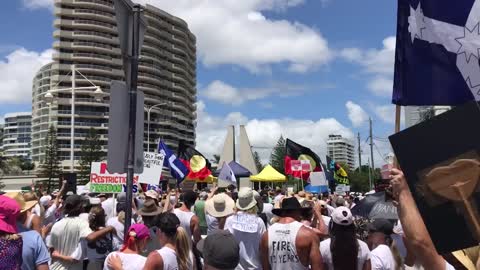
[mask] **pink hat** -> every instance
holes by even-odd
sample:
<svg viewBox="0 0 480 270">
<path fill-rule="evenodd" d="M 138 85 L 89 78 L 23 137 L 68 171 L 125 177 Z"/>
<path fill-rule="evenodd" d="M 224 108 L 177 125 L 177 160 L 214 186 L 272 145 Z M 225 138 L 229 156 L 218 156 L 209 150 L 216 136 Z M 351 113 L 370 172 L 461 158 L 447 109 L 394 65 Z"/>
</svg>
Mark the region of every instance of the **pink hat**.
<svg viewBox="0 0 480 270">
<path fill-rule="evenodd" d="M 6 196 L 0 195 L 0 231 L 12 234 L 18 233 L 17 232 L 16 220 L 20 212 L 20 207 L 16 201 Z"/>
<path fill-rule="evenodd" d="M 133 236 L 137 239 L 142 240 L 140 239 L 145 239 L 150 237 L 150 232 L 148 228 L 143 224 L 134 224 L 130 226 L 128 233 L 129 236 Z"/>
</svg>

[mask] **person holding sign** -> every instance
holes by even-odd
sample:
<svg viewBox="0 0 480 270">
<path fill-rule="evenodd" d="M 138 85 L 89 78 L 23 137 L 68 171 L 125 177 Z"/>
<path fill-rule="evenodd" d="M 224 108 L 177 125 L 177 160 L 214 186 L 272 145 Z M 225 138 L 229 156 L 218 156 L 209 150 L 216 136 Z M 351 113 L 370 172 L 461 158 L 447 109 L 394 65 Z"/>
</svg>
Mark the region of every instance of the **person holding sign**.
<svg viewBox="0 0 480 270">
<path fill-rule="evenodd" d="M 245 187 L 238 192 L 238 199 L 236 203 L 237 213 L 227 218 L 225 224 L 225 229 L 231 233 L 239 243 L 240 247 L 240 262 L 236 269 L 262 269 L 260 254 L 257 252 L 260 245 L 260 241 L 263 234 L 266 230 L 264 222 L 257 215 L 258 210 L 257 201 L 251 188 Z"/>
<path fill-rule="evenodd" d="M 412 251 L 423 266 L 425 270 L 450 270 L 454 269 L 442 256 L 438 254 L 417 207 L 409 188 L 403 172 L 397 169 L 392 169 L 390 172 L 390 183 L 392 187 L 393 196 L 398 203 L 397 207 L 400 221 L 401 222 L 407 246 L 411 247 Z"/>
</svg>

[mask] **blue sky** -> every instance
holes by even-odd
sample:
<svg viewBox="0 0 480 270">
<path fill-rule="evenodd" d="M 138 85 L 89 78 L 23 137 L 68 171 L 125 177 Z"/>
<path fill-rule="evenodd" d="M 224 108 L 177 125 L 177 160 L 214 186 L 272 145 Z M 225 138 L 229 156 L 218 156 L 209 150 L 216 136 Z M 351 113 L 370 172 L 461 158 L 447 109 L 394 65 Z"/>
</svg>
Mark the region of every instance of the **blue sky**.
<svg viewBox="0 0 480 270">
<path fill-rule="evenodd" d="M 186 20 L 197 38 L 198 61 L 197 70 L 199 110 L 198 114 L 197 147 L 208 155 L 219 152 L 223 142 L 224 128 L 227 124 L 246 124 L 252 145 L 267 148 L 273 145 L 280 134 L 313 148 L 322 156 L 325 152 L 325 139 L 329 133 L 340 133 L 351 137 L 359 131 L 366 140 L 368 128 L 367 120 L 369 115 L 373 119 L 376 137 L 385 138 L 393 132 L 393 109 L 390 100 L 396 25 L 396 1 L 372 0 L 258 0 L 232 1 L 210 1 L 192 0 L 178 1 L 156 0 L 139 0 L 155 5 Z M 0 75 L 0 82 L 3 92 L 0 96 L 0 115 L 15 111 L 27 111 L 31 109 L 30 100 L 31 78 L 37 69 L 46 62 L 51 54 L 53 23 L 52 0 L 8 0 L 0 11 L 1 19 L 0 30 L 3 34 L 0 38 L 0 72 L 7 70 L 19 70 L 8 75 Z M 390 151 L 383 141 L 377 141 L 379 152 L 384 155 Z M 268 150 L 261 150 L 265 160 L 268 155 Z M 376 153 L 377 165 L 381 160 L 380 154 Z"/>
</svg>

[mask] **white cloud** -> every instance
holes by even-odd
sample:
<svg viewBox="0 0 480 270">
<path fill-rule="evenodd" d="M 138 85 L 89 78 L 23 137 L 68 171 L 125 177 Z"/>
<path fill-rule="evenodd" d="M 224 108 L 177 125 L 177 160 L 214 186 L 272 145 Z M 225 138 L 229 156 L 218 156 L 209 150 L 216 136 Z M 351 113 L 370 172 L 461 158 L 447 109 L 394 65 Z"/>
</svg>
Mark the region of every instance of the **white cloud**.
<svg viewBox="0 0 480 270">
<path fill-rule="evenodd" d="M 392 104 L 388 105 L 375 105 L 373 106 L 373 110 L 379 119 L 386 123 L 393 124 L 395 123 L 395 110 L 396 106 Z M 404 120 L 405 114 L 401 112 L 401 123 L 404 123 L 405 119 Z"/>
<path fill-rule="evenodd" d="M 12 52 L 5 57 L 6 59 L 0 62 L 0 87 L 1 91 L 0 100 L 0 104 L 13 104 L 31 102 L 32 80 L 36 72 L 44 65 L 52 61 L 53 50 L 49 49 L 39 53 L 33 51 L 29 51 L 24 48 L 20 48 Z"/>
<path fill-rule="evenodd" d="M 378 96 L 386 96 L 391 95 L 393 84 L 392 78 L 394 69 L 395 49 L 396 37 L 391 36 L 384 39 L 382 43 L 384 48 L 380 49 L 373 49 L 363 50 L 356 48 L 347 48 L 340 51 L 339 56 L 348 61 L 354 63 L 361 65 L 366 73 L 373 75 L 369 80 L 367 87 L 372 93 Z"/>
<path fill-rule="evenodd" d="M 393 80 L 387 77 L 383 76 L 377 76 L 370 80 L 368 84 L 367 83 L 367 88 L 373 93 L 378 96 L 391 96 L 393 87 Z"/>
<path fill-rule="evenodd" d="M 378 117 L 378 118 L 387 123 L 393 124 L 395 121 L 395 106 L 393 105 L 383 105 L 381 106 L 376 106 L 374 109 L 374 111 Z"/>
<path fill-rule="evenodd" d="M 279 19 L 270 19 L 265 16 L 266 11 L 280 12 L 303 3 L 303 0 L 253 0 L 231 1 L 185 0 L 172 1 L 168 0 L 138 0 L 138 2 L 154 5 L 166 11 L 187 21 L 191 30 L 197 37 L 198 56 L 204 65 L 211 66 L 226 64 L 238 65 L 254 73 L 268 71 L 272 64 L 286 63 L 291 72 L 306 72 L 328 62 L 332 58 L 332 54 L 324 37 L 317 30 L 298 22 Z"/>
<path fill-rule="evenodd" d="M 204 154 L 210 157 L 221 152 L 226 134 L 226 126 L 234 124 L 245 124 L 250 141 L 254 149 L 260 153 L 262 160 L 267 160 L 273 147 L 281 135 L 309 147 L 322 157 L 326 154 L 326 140 L 331 133 L 340 134 L 349 138 L 353 138 L 353 132 L 333 118 L 322 118 L 317 120 L 299 119 L 284 118 L 280 119 L 250 119 L 238 112 L 234 112 L 224 116 L 215 116 L 207 113 L 203 101 L 199 101 L 197 105 L 198 112 L 197 136 L 196 140 L 198 150 Z"/>
<path fill-rule="evenodd" d="M 368 115 L 363 108 L 359 105 L 351 101 L 347 101 L 345 105 L 347 109 L 348 115 L 348 116 L 354 127 L 358 127 L 363 125 L 368 119 Z"/>
<path fill-rule="evenodd" d="M 168 12 L 185 20 L 197 38 L 198 59 L 206 66 L 213 66 L 227 64 L 237 65 L 255 73 L 269 71 L 273 64 L 287 63 L 289 71 L 301 73 L 312 70 L 331 60 L 333 56 L 326 40 L 318 30 L 295 21 L 267 18 L 264 12 L 283 12 L 289 8 L 303 4 L 304 0 L 251 0 L 229 1 L 189 0 L 135 0 L 135 2 L 154 5 Z M 53 0 L 22 0 L 26 8 L 48 8 L 53 9 Z"/>
<path fill-rule="evenodd" d="M 28 8 L 30 9 L 47 8 L 53 10 L 53 0 L 22 0 L 23 5 Z"/>
<path fill-rule="evenodd" d="M 282 97 L 288 97 L 298 95 L 304 92 L 304 88 L 300 86 L 296 86 L 283 83 L 273 83 L 271 86 L 263 88 L 238 88 L 230 85 L 222 81 L 216 80 L 208 85 L 201 93 L 207 98 L 224 104 L 239 105 L 249 101 L 258 100 L 266 98 L 275 95 Z"/>
</svg>

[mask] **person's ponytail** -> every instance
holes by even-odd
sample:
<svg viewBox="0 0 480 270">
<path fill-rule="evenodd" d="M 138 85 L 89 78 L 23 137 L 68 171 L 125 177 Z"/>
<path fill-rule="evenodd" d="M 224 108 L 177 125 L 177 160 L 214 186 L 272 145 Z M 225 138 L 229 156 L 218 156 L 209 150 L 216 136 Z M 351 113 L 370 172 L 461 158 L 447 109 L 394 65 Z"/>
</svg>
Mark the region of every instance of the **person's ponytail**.
<svg viewBox="0 0 480 270">
<path fill-rule="evenodd" d="M 179 226 L 175 235 L 175 243 L 177 259 L 178 269 L 181 270 L 189 270 L 189 266 L 192 265 L 190 254 L 191 247 L 190 246 L 190 241 L 188 238 L 186 231 L 180 226 Z"/>
<path fill-rule="evenodd" d="M 126 249 L 128 248 L 132 250 L 137 251 L 136 235 L 135 232 L 131 231 L 127 236 L 125 239 L 124 243 L 120 250 L 122 252 Z"/>
</svg>

